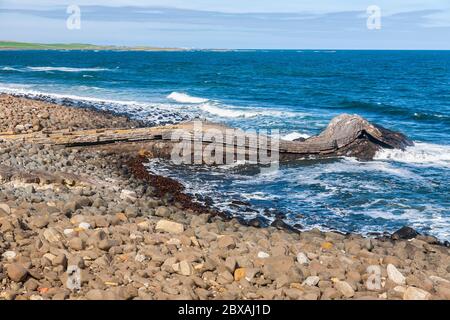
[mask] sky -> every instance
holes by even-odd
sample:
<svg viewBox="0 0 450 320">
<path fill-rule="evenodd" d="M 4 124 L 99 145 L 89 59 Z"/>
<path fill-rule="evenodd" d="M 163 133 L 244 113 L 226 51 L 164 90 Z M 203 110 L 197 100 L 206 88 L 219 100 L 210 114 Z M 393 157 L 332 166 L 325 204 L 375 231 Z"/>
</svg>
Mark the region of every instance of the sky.
<svg viewBox="0 0 450 320">
<path fill-rule="evenodd" d="M 180 0 L 69 0 L 0 0 L 0 40 L 10 40 L 46 43 L 86 43 L 112 45 L 231 49 L 450 49 L 450 0 L 317 0 L 313 1 L 293 0 Z M 80 9 L 80 28 L 67 29 L 67 20 L 71 14 L 66 12 L 69 5 L 77 5 Z M 379 29 L 368 29 L 367 21 L 373 22 L 366 9 L 374 5 L 380 9 Z"/>
</svg>

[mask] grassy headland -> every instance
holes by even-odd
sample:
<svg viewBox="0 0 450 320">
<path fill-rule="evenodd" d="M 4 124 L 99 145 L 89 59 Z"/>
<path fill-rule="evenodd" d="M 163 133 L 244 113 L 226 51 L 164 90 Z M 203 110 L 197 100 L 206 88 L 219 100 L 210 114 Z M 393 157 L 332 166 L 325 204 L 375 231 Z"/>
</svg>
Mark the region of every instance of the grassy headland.
<svg viewBox="0 0 450 320">
<path fill-rule="evenodd" d="M 112 50 L 135 51 L 181 51 L 186 49 L 178 48 L 164 48 L 144 46 L 129 47 L 125 46 L 121 46 L 107 45 L 109 46 L 75 43 L 71 43 L 65 44 L 61 43 L 49 44 L 37 43 L 33 43 L 10 41 L 0 41 L 0 50 Z"/>
</svg>

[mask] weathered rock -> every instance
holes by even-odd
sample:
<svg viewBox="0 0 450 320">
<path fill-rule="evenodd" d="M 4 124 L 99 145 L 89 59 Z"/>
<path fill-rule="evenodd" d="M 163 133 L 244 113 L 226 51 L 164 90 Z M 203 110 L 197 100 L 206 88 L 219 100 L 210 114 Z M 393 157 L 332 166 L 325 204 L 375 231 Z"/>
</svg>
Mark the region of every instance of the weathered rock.
<svg viewBox="0 0 450 320">
<path fill-rule="evenodd" d="M 184 232 L 184 228 L 183 224 L 167 220 L 161 220 L 157 222 L 155 229 L 157 231 L 161 231 L 169 233 L 178 234 L 180 234 Z"/>
<path fill-rule="evenodd" d="M 403 285 L 406 283 L 406 279 L 402 274 L 394 265 L 390 264 L 388 264 L 387 269 L 387 273 L 390 280 L 399 285 Z"/>
<path fill-rule="evenodd" d="M 60 242 L 62 238 L 61 235 L 56 229 L 52 228 L 47 228 L 49 229 L 44 230 L 43 235 L 44 238 L 51 243 L 53 243 Z"/>
</svg>

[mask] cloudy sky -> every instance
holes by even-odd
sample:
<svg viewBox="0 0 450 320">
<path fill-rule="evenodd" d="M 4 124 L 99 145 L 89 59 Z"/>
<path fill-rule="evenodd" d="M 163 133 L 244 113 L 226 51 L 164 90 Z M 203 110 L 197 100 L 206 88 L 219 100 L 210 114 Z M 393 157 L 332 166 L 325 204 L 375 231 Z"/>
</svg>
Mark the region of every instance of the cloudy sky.
<svg viewBox="0 0 450 320">
<path fill-rule="evenodd" d="M 85 43 L 127 45 L 149 45 L 165 47 L 208 48 L 235 48 L 340 49 L 450 49 L 450 0 L 317 0 L 313 1 L 293 0 L 131 0 L 61 0 L 0 0 L 0 39 L 50 43 Z M 66 27 L 67 7 L 73 3 L 81 8 L 81 30 L 70 30 Z M 371 30 L 367 28 L 367 9 L 371 4 L 381 8 L 381 30 Z"/>
</svg>

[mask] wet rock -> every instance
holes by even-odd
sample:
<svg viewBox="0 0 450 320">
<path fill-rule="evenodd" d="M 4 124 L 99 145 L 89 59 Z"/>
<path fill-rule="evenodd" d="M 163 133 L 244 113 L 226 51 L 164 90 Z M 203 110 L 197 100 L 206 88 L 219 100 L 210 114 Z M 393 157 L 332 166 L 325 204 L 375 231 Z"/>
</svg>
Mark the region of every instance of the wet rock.
<svg viewBox="0 0 450 320">
<path fill-rule="evenodd" d="M 276 228 L 279 229 L 292 230 L 293 228 L 282 220 L 281 218 L 276 218 L 271 224 L 271 226 Z"/>
<path fill-rule="evenodd" d="M 405 226 L 393 233 L 391 237 L 393 240 L 397 240 L 401 239 L 406 240 L 414 238 L 418 235 L 417 231 L 410 227 L 406 226 Z"/>
</svg>

